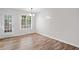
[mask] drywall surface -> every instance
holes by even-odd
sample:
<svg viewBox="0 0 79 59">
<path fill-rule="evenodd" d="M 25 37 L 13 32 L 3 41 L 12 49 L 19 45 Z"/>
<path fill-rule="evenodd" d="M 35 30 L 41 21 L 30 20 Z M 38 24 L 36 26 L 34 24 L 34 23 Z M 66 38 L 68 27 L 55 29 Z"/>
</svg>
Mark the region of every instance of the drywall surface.
<svg viewBox="0 0 79 59">
<path fill-rule="evenodd" d="M 37 32 L 43 35 L 47 36 L 51 38 L 53 38 L 66 43 L 79 47 L 79 9 L 77 8 L 78 9 L 72 8 L 48 8 L 50 9 L 47 8 L 45 9 L 44 9 L 38 14 L 37 15 L 36 24 Z"/>
<path fill-rule="evenodd" d="M 32 22 L 32 28 L 27 28 L 29 29 L 25 28 L 27 29 L 21 29 L 21 17 L 22 15 L 26 15 L 29 14 L 29 13 L 23 10 L 12 8 L 0 8 L 0 38 L 7 37 L 15 36 L 22 35 L 29 33 L 32 33 L 36 31 L 36 29 L 35 24 L 36 26 L 35 21 L 35 17 L 33 17 Z M 10 33 L 5 33 L 4 30 L 4 15 L 11 15 L 12 17 L 12 32 Z"/>
</svg>

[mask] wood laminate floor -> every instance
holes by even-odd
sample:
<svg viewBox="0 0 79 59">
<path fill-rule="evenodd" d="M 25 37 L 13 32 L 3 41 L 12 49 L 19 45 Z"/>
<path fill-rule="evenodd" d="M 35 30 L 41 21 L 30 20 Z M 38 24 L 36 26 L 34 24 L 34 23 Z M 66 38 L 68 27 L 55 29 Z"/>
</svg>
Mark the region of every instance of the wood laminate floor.
<svg viewBox="0 0 79 59">
<path fill-rule="evenodd" d="M 34 33 L 34 34 L 25 35 L 14 37 L 2 39 L 0 39 L 0 50 L 79 50 L 79 48 L 73 46 L 68 44 L 57 41 L 58 40 L 51 39 L 47 37 Z"/>
</svg>

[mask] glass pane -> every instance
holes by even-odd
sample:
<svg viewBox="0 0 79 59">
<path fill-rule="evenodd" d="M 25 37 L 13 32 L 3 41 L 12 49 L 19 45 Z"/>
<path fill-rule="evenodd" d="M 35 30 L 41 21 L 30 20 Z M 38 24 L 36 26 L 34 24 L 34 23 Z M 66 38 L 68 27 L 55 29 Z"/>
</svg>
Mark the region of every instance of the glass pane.
<svg viewBox="0 0 79 59">
<path fill-rule="evenodd" d="M 31 16 L 22 15 L 21 26 L 22 28 L 26 28 L 31 27 Z"/>
<path fill-rule="evenodd" d="M 31 27 L 31 16 L 27 16 L 27 27 Z"/>
<path fill-rule="evenodd" d="M 26 15 L 22 15 L 21 26 L 22 28 L 26 28 Z"/>
<path fill-rule="evenodd" d="M 5 15 L 4 18 L 4 32 L 12 32 L 12 16 L 8 15 Z"/>
</svg>

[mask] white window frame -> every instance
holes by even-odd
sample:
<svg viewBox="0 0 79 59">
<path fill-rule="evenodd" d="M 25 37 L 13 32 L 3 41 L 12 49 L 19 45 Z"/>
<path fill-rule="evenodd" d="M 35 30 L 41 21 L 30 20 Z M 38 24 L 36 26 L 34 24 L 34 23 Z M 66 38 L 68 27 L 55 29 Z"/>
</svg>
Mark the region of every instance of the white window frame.
<svg viewBox="0 0 79 59">
<path fill-rule="evenodd" d="M 10 32 L 12 32 L 12 16 L 10 15 L 4 15 L 4 31 L 5 33 Z"/>
<path fill-rule="evenodd" d="M 21 15 L 21 24 L 21 29 L 31 28 L 32 26 L 32 16 L 29 17 L 31 17 L 31 21 L 29 26 L 28 24 L 28 19 L 27 21 L 28 18 L 27 17 L 30 15 Z M 25 16 L 26 17 L 26 21 L 25 22 L 27 23 L 24 25 L 22 25 L 22 21 L 24 20 L 22 17 Z M 25 27 L 24 28 L 24 26 L 25 26 Z"/>
</svg>

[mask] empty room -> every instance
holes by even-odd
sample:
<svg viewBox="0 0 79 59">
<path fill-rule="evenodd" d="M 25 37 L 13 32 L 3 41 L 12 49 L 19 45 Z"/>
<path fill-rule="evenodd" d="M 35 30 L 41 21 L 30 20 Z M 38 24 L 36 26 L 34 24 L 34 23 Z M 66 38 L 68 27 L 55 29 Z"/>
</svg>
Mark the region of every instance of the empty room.
<svg viewBox="0 0 79 59">
<path fill-rule="evenodd" d="M 79 9 L 77 8 L 0 8 L 0 50 L 79 50 Z"/>
</svg>

